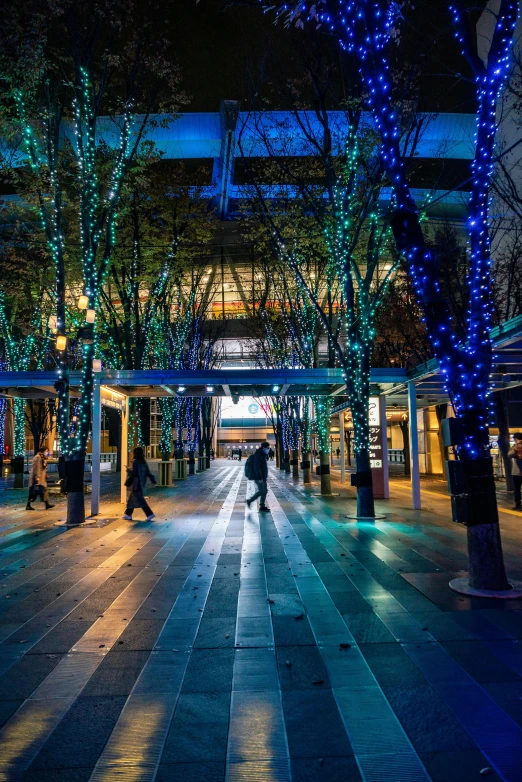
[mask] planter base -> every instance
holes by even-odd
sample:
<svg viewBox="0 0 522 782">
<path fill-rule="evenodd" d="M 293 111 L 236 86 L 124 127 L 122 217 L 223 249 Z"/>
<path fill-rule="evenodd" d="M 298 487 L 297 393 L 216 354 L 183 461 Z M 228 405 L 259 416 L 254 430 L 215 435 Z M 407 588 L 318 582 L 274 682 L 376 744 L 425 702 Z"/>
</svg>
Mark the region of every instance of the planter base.
<svg viewBox="0 0 522 782">
<path fill-rule="evenodd" d="M 378 514 L 374 516 L 364 516 L 350 515 L 346 515 L 345 518 L 358 521 L 367 521 L 369 522 L 379 520 L 385 520 L 387 516 Z"/>
<path fill-rule="evenodd" d="M 513 599 L 522 597 L 522 582 L 514 580 L 510 581 L 512 588 L 508 590 L 487 590 L 477 589 L 469 585 L 468 577 L 460 577 L 450 581 L 449 585 L 452 590 L 458 593 L 470 596 L 491 598 L 496 599 Z"/>
</svg>

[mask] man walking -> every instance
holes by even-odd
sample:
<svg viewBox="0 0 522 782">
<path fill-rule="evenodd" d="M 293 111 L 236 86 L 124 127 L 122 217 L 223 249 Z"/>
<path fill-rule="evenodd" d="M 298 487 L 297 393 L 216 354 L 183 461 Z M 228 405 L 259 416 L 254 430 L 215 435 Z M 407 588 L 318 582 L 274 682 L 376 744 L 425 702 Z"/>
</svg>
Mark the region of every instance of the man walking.
<svg viewBox="0 0 522 782">
<path fill-rule="evenodd" d="M 270 510 L 266 505 L 268 469 L 267 463 L 270 447 L 268 442 L 263 442 L 260 447 L 252 456 L 252 480 L 256 482 L 257 491 L 253 496 L 246 500 L 247 505 L 249 509 L 254 501 L 260 498 L 260 503 L 259 512 L 269 512 Z"/>
<path fill-rule="evenodd" d="M 512 460 L 512 475 L 514 495 L 515 505 L 514 510 L 522 511 L 522 499 L 521 495 L 522 487 L 522 433 L 515 433 L 514 438 L 515 442 L 513 448 L 508 451 L 508 455 Z"/>
</svg>

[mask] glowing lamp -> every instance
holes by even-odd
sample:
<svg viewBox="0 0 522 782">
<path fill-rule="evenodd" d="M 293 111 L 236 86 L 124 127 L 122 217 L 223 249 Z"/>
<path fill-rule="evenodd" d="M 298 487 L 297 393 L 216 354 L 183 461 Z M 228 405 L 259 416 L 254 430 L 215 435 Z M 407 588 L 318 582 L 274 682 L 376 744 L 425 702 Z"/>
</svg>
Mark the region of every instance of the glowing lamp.
<svg viewBox="0 0 522 782">
<path fill-rule="evenodd" d="M 206 389 L 207 393 L 212 393 L 214 389 L 213 390 L 213 386 L 207 386 Z"/>
<path fill-rule="evenodd" d="M 56 342 L 56 346 L 59 351 L 61 351 L 65 350 L 67 344 L 67 340 L 66 336 L 62 335 L 61 335 L 57 337 Z"/>
<path fill-rule="evenodd" d="M 87 309 L 86 316 L 86 322 L 92 324 L 94 323 L 95 319 L 96 313 L 94 309 Z"/>
<path fill-rule="evenodd" d="M 183 393 L 185 390 L 185 386 L 179 386 L 177 390 L 179 391 L 177 392 Z"/>
<path fill-rule="evenodd" d="M 78 307 L 80 310 L 84 310 L 88 308 L 89 302 L 89 298 L 85 295 L 81 295 L 78 300 Z"/>
<path fill-rule="evenodd" d="M 101 359 L 93 359 L 93 372 L 97 372 L 97 373 L 102 371 L 102 364 Z"/>
</svg>

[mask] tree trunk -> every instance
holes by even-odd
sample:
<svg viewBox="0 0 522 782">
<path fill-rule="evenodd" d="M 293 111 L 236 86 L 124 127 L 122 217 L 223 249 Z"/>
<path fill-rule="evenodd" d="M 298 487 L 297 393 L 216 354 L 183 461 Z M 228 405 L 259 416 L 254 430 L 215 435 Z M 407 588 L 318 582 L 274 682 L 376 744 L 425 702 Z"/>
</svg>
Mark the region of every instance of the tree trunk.
<svg viewBox="0 0 522 782">
<path fill-rule="evenodd" d="M 330 462 L 330 457 L 329 453 L 320 451 L 319 454 L 320 470 L 321 488 L 320 493 L 323 495 L 328 496 L 332 494 L 331 487 Z"/>
<path fill-rule="evenodd" d="M 311 471 L 311 455 L 309 451 L 302 453 L 302 459 L 303 481 L 304 484 L 312 484 Z"/>
<path fill-rule="evenodd" d="M 188 470 L 189 475 L 194 475 L 195 473 L 195 452 L 193 451 L 189 451 Z"/>
<path fill-rule="evenodd" d="M 66 478 L 67 504 L 67 524 L 72 525 L 82 524 L 85 520 L 84 470 L 85 466 L 85 458 L 78 459 L 65 460 Z"/>
<path fill-rule="evenodd" d="M 284 452 L 283 463 L 283 467 L 284 471 L 286 474 L 290 474 L 291 470 L 290 459 L 290 455 L 289 451 L 285 449 Z"/>
<path fill-rule="evenodd" d="M 370 518 L 375 516 L 372 476 L 370 465 L 370 460 L 369 451 L 365 450 L 361 450 L 356 453 L 356 469 L 357 491 L 357 516 Z"/>
<path fill-rule="evenodd" d="M 480 460 L 464 460 L 468 491 L 469 519 L 467 530 L 469 561 L 469 583 L 471 587 L 487 590 L 505 590 L 509 588 L 504 566 L 498 518 L 498 513 L 493 473 L 493 464 L 491 456 Z"/>
<path fill-rule="evenodd" d="M 14 475 L 14 479 L 13 488 L 18 489 L 23 488 L 24 478 L 24 458 L 20 456 L 14 456 L 11 461 L 11 470 Z"/>
<path fill-rule="evenodd" d="M 513 490 L 513 482 L 511 468 L 511 460 L 507 455 L 510 447 L 509 434 L 509 411 L 508 407 L 509 391 L 503 390 L 492 394 L 494 406 L 496 423 L 499 430 L 498 442 L 498 446 L 503 462 L 506 479 L 506 490 L 512 492 Z"/>
<path fill-rule="evenodd" d="M 410 454 L 409 433 L 409 422 L 407 420 L 399 422 L 403 440 L 404 464 L 404 475 L 409 478 L 411 475 Z"/>
<path fill-rule="evenodd" d="M 292 450 L 291 453 L 292 477 L 298 479 L 299 477 L 299 454 L 298 450 Z"/>
</svg>

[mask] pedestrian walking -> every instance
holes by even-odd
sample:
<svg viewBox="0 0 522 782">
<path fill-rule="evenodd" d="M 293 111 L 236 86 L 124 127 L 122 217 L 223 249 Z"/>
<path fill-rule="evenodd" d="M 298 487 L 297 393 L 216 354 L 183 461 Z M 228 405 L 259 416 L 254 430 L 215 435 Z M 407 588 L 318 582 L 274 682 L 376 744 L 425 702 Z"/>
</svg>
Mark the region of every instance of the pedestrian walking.
<svg viewBox="0 0 522 782">
<path fill-rule="evenodd" d="M 46 448 L 42 446 L 35 455 L 32 462 L 29 479 L 29 492 L 26 510 L 32 511 L 36 509 L 31 506 L 32 501 L 39 497 L 41 502 L 44 502 L 46 510 L 55 507 L 48 501 L 47 478 L 47 452 Z"/>
<path fill-rule="evenodd" d="M 242 459 L 242 450 L 243 449 L 239 448 L 238 453 L 238 459 L 240 463 Z"/>
<path fill-rule="evenodd" d="M 275 453 L 273 449 L 271 447 L 269 450 L 269 460 L 272 461 L 274 460 L 274 457 Z"/>
<path fill-rule="evenodd" d="M 141 508 L 145 513 L 147 522 L 154 519 L 155 515 L 146 501 L 144 494 L 147 481 L 148 479 L 155 485 L 157 481 L 149 469 L 144 456 L 143 448 L 135 447 L 133 454 L 133 460 L 132 469 L 127 469 L 128 475 L 125 485 L 131 488 L 131 492 L 123 518 L 131 521 L 134 508 Z"/>
<path fill-rule="evenodd" d="M 246 500 L 247 505 L 249 509 L 254 501 L 260 498 L 260 503 L 259 512 L 269 512 L 270 510 L 266 505 L 268 469 L 267 461 L 270 447 L 268 442 L 263 442 L 260 447 L 249 458 L 245 466 L 245 473 L 247 478 L 255 481 L 257 490 L 253 496 Z M 249 469 L 247 472 L 247 465 L 249 465 Z"/>
<path fill-rule="evenodd" d="M 514 510 L 522 511 L 522 499 L 521 495 L 522 491 L 522 433 L 515 433 L 514 438 L 515 442 L 513 447 L 508 451 L 508 455 L 512 460 L 512 468 L 511 466 L 515 504 Z"/>
</svg>

